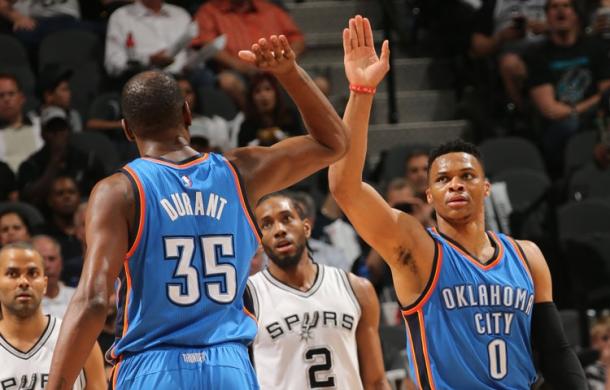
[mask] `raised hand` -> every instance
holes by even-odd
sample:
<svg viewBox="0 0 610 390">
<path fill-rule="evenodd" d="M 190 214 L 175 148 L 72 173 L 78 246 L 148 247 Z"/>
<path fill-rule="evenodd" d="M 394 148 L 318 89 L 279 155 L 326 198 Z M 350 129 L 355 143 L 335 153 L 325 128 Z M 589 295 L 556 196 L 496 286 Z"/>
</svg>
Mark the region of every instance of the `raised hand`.
<svg viewBox="0 0 610 390">
<path fill-rule="evenodd" d="M 381 52 L 381 57 L 378 57 L 374 46 L 372 29 L 369 20 L 358 15 L 356 17 L 349 20 L 349 28 L 343 29 L 344 63 L 345 71 L 349 83 L 362 86 L 375 88 L 381 81 L 389 69 L 389 44 L 387 40 L 383 41 Z"/>
<path fill-rule="evenodd" d="M 238 53 L 239 57 L 243 60 L 254 65 L 261 70 L 268 71 L 277 75 L 281 75 L 290 72 L 296 68 L 296 56 L 288 41 L 284 35 L 277 36 L 273 35 L 268 40 L 264 38 L 259 39 L 258 43 L 253 44 L 250 50 L 243 50 Z"/>
</svg>

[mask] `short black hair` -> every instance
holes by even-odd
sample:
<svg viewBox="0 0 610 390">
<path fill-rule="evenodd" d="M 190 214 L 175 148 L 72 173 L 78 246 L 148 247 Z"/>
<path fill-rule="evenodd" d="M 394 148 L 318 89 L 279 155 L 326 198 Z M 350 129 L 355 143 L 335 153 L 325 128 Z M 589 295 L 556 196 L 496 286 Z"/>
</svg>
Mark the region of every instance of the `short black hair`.
<svg viewBox="0 0 610 390">
<path fill-rule="evenodd" d="M 0 219 L 7 215 L 12 214 L 14 214 L 18 216 L 18 217 L 22 222 L 26 228 L 27 231 L 31 236 L 32 232 L 32 226 L 29 220 L 25 214 L 18 209 L 12 207 L 8 207 L 0 212 Z"/>
<path fill-rule="evenodd" d="M 65 118 L 56 117 L 51 119 L 44 123 L 41 127 L 42 132 L 46 132 L 53 133 L 63 131 L 71 131 L 71 127 L 69 123 Z"/>
<path fill-rule="evenodd" d="M 134 132 L 138 135 L 157 133 L 173 127 L 179 126 L 183 121 L 182 109 L 185 101 L 177 82 L 171 75 L 160 71 L 146 71 L 133 76 L 125 85 L 122 92 L 121 102 L 124 118 Z"/>
<path fill-rule="evenodd" d="M 305 205 L 302 204 L 300 199 L 291 192 L 287 191 L 277 191 L 279 192 L 274 192 L 261 197 L 257 204 L 257 206 L 270 199 L 276 197 L 288 199 L 290 200 L 295 210 L 301 219 L 306 219 L 307 217 L 304 207 Z"/>
<path fill-rule="evenodd" d="M 0 79 L 7 79 L 13 81 L 16 85 L 18 91 L 21 92 L 22 92 L 22 87 L 21 83 L 17 77 L 13 74 L 12 73 L 0 72 Z"/>
<path fill-rule="evenodd" d="M 441 156 L 451 153 L 460 153 L 460 152 L 469 154 L 476 158 L 484 169 L 483 158 L 482 154 L 477 146 L 471 143 L 465 141 L 461 139 L 455 139 L 442 144 L 438 146 L 431 151 L 429 155 L 428 162 L 428 171 L 429 173 L 434 161 Z"/>
</svg>

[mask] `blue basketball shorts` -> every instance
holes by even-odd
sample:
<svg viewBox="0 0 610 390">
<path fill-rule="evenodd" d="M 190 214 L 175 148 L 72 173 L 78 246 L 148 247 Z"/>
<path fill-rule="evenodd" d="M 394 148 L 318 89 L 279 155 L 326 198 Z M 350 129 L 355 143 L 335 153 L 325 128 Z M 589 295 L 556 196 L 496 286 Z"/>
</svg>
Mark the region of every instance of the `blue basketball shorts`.
<svg viewBox="0 0 610 390">
<path fill-rule="evenodd" d="M 112 388 L 119 390 L 135 390 L 152 389 L 161 390 L 188 389 L 259 390 L 255 372 L 249 359 L 247 347 L 237 343 L 226 343 L 220 345 L 198 349 L 157 348 L 136 354 L 126 356 L 115 366 L 112 378 Z"/>
</svg>

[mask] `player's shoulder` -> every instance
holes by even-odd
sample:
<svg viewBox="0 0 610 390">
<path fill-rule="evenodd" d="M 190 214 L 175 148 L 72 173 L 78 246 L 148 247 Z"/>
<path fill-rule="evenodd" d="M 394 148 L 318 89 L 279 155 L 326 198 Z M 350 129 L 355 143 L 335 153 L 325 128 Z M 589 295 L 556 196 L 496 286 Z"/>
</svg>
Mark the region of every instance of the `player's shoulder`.
<svg viewBox="0 0 610 390">
<path fill-rule="evenodd" d="M 546 262 L 543 254 L 537 244 L 532 241 L 526 240 L 518 240 L 514 240 L 518 247 L 518 249 L 522 251 L 524 256 L 530 265 L 541 262 L 541 261 Z"/>
</svg>

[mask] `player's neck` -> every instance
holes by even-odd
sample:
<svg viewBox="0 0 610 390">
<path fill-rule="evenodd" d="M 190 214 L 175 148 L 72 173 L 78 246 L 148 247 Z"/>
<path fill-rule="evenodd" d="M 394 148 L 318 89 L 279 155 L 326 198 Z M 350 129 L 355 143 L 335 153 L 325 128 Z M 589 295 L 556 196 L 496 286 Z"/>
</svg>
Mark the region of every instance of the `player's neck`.
<svg viewBox="0 0 610 390">
<path fill-rule="evenodd" d="M 24 340 L 33 341 L 37 340 L 44 331 L 48 322 L 48 318 L 42 312 L 40 307 L 32 316 L 25 318 L 18 317 L 4 309 L 2 315 L 2 320 L 0 320 L 0 332 L 11 344 L 15 345 L 15 340 Z"/>
<path fill-rule="evenodd" d="M 311 261 L 308 256 L 306 250 L 303 254 L 304 258 L 293 268 L 285 270 L 276 265 L 271 260 L 269 263 L 269 272 L 277 279 L 295 289 L 302 291 L 306 291 L 310 289 L 315 282 L 318 270 L 318 266 Z"/>
<path fill-rule="evenodd" d="M 177 136 L 175 133 L 166 138 L 162 135 L 157 137 L 154 139 L 138 140 L 138 149 L 141 156 L 145 156 L 157 158 L 161 157 L 171 161 L 178 162 L 198 154 L 198 152 L 191 148 L 187 140 L 181 136 Z"/>
<path fill-rule="evenodd" d="M 490 256 L 486 256 L 492 245 L 485 231 L 485 225 L 483 221 L 476 220 L 463 224 L 452 224 L 439 217 L 438 224 L 438 230 L 443 234 L 459 244 L 471 254 L 480 259 L 486 259 Z"/>
</svg>

